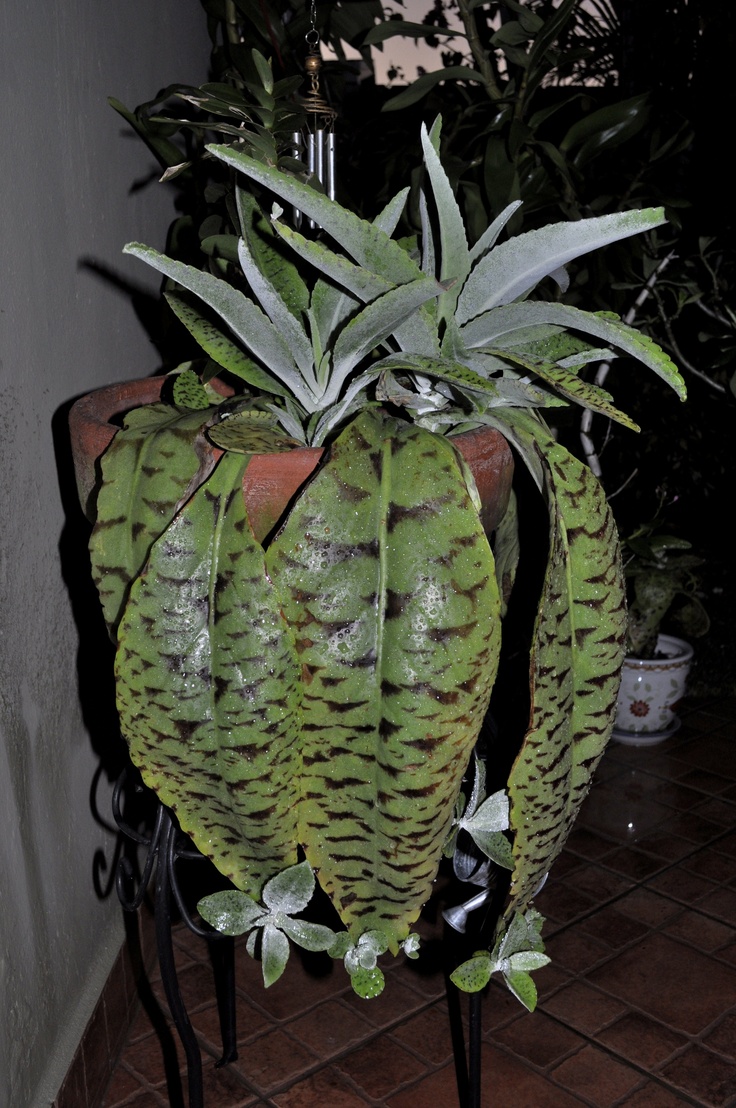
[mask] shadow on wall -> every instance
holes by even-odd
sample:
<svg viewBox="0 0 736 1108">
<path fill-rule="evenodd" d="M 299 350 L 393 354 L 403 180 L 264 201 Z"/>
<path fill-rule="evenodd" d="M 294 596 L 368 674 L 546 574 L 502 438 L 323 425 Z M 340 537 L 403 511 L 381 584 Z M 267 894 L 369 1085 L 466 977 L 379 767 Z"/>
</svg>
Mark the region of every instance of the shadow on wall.
<svg viewBox="0 0 736 1108">
<path fill-rule="evenodd" d="M 83 719 L 99 764 L 92 780 L 89 797 L 90 809 L 96 822 L 110 832 L 115 833 L 108 807 L 107 795 L 101 807 L 96 800 L 101 783 L 115 781 L 127 761 L 126 749 L 120 734 L 115 698 L 114 671 L 114 647 L 107 634 L 91 572 L 87 546 L 91 528 L 81 509 L 78 499 L 68 429 L 68 415 L 75 398 L 58 407 L 51 422 L 60 493 L 65 519 L 58 546 L 63 579 L 69 595 L 73 617 L 78 633 L 77 684 Z M 122 846 L 122 837 L 118 835 L 112 858 L 109 862 L 101 850 L 97 850 L 93 863 L 93 883 L 98 899 L 106 899 L 114 889 L 114 876 Z"/>
</svg>

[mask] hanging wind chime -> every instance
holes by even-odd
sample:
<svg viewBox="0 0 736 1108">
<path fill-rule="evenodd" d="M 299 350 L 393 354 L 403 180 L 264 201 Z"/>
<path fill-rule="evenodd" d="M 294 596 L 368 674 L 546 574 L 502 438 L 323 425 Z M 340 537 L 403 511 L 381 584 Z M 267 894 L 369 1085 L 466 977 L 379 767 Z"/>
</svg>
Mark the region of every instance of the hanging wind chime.
<svg viewBox="0 0 736 1108">
<path fill-rule="evenodd" d="M 304 65 L 311 86 L 301 102 L 306 114 L 306 122 L 302 132 L 294 132 L 293 139 L 298 157 L 302 160 L 309 174 L 317 179 L 330 199 L 335 200 L 335 164 L 336 140 L 334 125 L 337 113 L 327 103 L 322 93 L 319 76 L 322 65 L 320 50 L 320 36 L 316 26 L 316 0 L 311 0 L 310 13 L 310 28 L 305 37 L 308 49 Z M 301 222 L 301 213 L 295 211 L 295 222 L 298 227 Z M 315 223 L 310 219 L 307 225 L 314 230 Z"/>
</svg>

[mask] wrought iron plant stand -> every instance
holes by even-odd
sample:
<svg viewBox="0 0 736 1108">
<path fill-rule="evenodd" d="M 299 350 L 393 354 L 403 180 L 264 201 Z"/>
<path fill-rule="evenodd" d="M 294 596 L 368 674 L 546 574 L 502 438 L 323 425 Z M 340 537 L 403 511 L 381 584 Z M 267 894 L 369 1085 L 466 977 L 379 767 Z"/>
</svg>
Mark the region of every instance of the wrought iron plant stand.
<svg viewBox="0 0 736 1108">
<path fill-rule="evenodd" d="M 154 881 L 153 905 L 156 947 L 163 988 L 171 1015 L 184 1050 L 186 1060 L 189 1108 L 205 1108 L 201 1051 L 179 987 L 172 936 L 173 919 L 176 913 L 191 932 L 209 943 L 222 1042 L 222 1055 L 214 1066 L 220 1067 L 238 1059 L 236 1026 L 235 953 L 233 939 L 198 922 L 189 910 L 177 874 L 177 864 L 182 861 L 203 862 L 207 860 L 180 829 L 172 811 L 157 799 L 151 832 L 141 832 L 128 823 L 123 813 L 122 799 L 126 785 L 131 781 L 130 770 L 124 769 L 117 780 L 112 797 L 113 817 L 121 833 L 145 852 L 137 879 L 134 867 L 125 855 L 120 859 L 116 879 L 116 888 L 123 910 L 136 913 Z M 453 1040 L 461 1108 L 481 1108 L 481 992 L 469 995 L 469 1014 L 467 1044 L 459 1019 L 454 1029 Z M 448 927 L 464 932 L 468 912 L 494 899 L 489 887 L 446 915 Z M 448 994 L 454 994 L 456 1010 L 459 993 L 447 979 Z M 484 921 L 484 930 L 495 923 L 496 914 L 492 912 Z"/>
</svg>

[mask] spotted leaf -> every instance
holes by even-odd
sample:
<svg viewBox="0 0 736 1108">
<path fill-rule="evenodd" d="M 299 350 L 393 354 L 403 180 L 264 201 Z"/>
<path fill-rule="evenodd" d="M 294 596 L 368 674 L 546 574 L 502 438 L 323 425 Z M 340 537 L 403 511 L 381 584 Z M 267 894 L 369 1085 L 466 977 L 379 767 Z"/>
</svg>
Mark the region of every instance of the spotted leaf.
<svg viewBox="0 0 736 1108">
<path fill-rule="evenodd" d="M 298 834 L 307 857 L 354 939 L 373 928 L 386 934 L 394 954 L 430 892 L 462 778 L 488 704 L 499 648 L 499 601 L 492 555 L 454 449 L 447 439 L 373 411 L 365 411 L 336 440 L 327 463 L 303 493 L 267 554 L 268 570 L 282 596 L 284 613 L 294 632 L 304 677 L 303 769 Z"/>
<path fill-rule="evenodd" d="M 543 486 L 550 519 L 549 557 L 535 630 L 531 669 L 531 715 L 529 729 L 510 775 L 511 827 L 514 834 L 514 867 L 507 919 L 514 910 L 523 911 L 564 844 L 613 727 L 626 624 L 625 593 L 616 528 L 602 488 L 590 471 L 553 439 L 540 420 L 525 412 L 506 413 L 509 431 Z"/>
<path fill-rule="evenodd" d="M 133 759 L 147 784 L 175 811 L 183 830 L 236 886 L 257 897 L 264 881 L 295 863 L 299 709 L 299 670 L 293 642 L 264 569 L 263 550 L 249 531 L 241 489 L 245 461 L 240 455 L 225 455 L 208 481 L 200 487 L 153 546 L 144 571 L 134 584 L 120 625 L 116 669 L 120 720 Z"/>
<path fill-rule="evenodd" d="M 113 635 L 120 618 L 131 582 L 141 570 L 152 544 L 168 526 L 180 502 L 201 473 L 214 463 L 212 447 L 205 441 L 202 430 L 209 418 L 208 413 L 200 411 L 180 413 L 161 402 L 131 411 L 101 460 L 102 480 L 97 501 L 97 517 L 90 541 L 92 570 L 108 627 Z"/>
</svg>

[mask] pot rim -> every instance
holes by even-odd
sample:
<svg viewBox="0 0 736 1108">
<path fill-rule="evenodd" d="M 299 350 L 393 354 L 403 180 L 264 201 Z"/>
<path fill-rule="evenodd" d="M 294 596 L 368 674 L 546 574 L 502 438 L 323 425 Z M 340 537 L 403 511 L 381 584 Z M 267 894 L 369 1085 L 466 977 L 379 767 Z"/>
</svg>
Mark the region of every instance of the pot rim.
<svg viewBox="0 0 736 1108">
<path fill-rule="evenodd" d="M 657 649 L 664 656 L 652 658 L 639 658 L 628 655 L 624 658 L 624 666 L 633 669 L 648 669 L 667 668 L 674 664 L 680 665 L 691 660 L 695 651 L 690 643 L 677 637 L 665 634 L 658 634 Z"/>
</svg>

